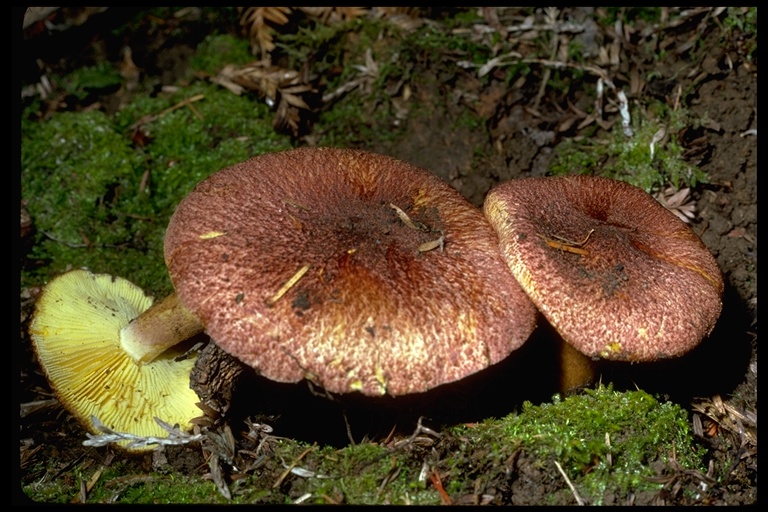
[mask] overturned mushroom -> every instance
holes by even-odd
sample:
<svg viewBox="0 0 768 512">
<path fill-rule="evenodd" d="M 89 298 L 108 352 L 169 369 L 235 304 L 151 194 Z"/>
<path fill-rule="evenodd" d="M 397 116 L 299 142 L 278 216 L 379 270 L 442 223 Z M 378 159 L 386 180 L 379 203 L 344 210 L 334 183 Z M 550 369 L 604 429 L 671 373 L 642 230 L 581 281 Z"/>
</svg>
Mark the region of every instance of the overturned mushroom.
<svg viewBox="0 0 768 512">
<path fill-rule="evenodd" d="M 188 324 L 167 301 L 158 307 L 141 333 L 131 321 L 148 311 L 153 301 L 138 287 L 122 278 L 80 270 L 73 270 L 56 277 L 46 285 L 37 301 L 29 332 L 39 362 L 51 386 L 64 407 L 93 434 L 100 433 L 92 420 L 92 415 L 113 430 L 148 437 L 163 437 L 168 433 L 155 421 L 155 417 L 171 425 L 177 424 L 186 429 L 191 427 L 190 420 L 201 413 L 196 404 L 199 399 L 190 387 L 189 376 L 195 361 L 194 355 L 176 360 L 182 353 L 172 349 L 159 352 L 154 339 L 185 338 L 190 332 L 179 325 Z M 126 350 L 121 343 L 121 338 L 130 339 L 131 350 Z M 151 447 L 133 448 L 120 443 L 130 451 L 140 451 Z M 142 361 L 151 352 L 151 361 Z"/>
<path fill-rule="evenodd" d="M 266 377 L 279 382 L 313 381 L 329 392 L 395 396 L 421 392 L 475 373 L 505 358 L 528 338 L 535 325 L 535 309 L 509 272 L 498 250 L 498 239 L 481 213 L 447 184 L 425 170 L 388 157 L 360 151 L 325 148 L 306 148 L 260 156 L 220 171 L 199 184 L 177 207 L 166 232 L 165 259 L 179 299 L 201 322 L 216 344 Z"/>
<path fill-rule="evenodd" d="M 575 350 L 567 349 L 568 359 L 563 370 L 562 390 L 582 385 L 593 376 L 592 362 L 600 359 L 635 362 L 654 361 L 681 356 L 692 349 L 711 332 L 720 314 L 723 279 L 714 257 L 691 229 L 643 190 L 625 183 L 605 178 L 588 176 L 513 179 L 489 191 L 484 207 L 486 216 L 500 237 L 502 252 L 512 272 L 545 317 Z"/>
</svg>

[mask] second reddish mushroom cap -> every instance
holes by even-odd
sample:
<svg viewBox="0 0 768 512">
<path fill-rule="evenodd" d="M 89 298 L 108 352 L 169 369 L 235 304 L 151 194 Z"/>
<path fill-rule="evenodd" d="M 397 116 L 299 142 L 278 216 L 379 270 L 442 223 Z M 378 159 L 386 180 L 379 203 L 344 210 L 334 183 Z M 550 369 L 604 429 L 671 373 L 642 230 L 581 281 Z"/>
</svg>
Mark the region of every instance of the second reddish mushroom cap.
<svg viewBox="0 0 768 512">
<path fill-rule="evenodd" d="M 456 191 L 427 171 L 388 157 L 361 151 L 326 148 L 305 148 L 260 156 L 220 171 L 198 185 L 179 205 L 168 226 L 165 242 L 165 259 L 179 298 L 201 321 L 209 335 L 223 349 L 274 381 L 293 382 L 308 378 L 331 392 L 399 395 L 421 392 L 465 377 L 505 358 L 526 340 L 535 326 L 535 308 L 507 269 L 499 251 L 497 237 L 482 214 Z"/>
<path fill-rule="evenodd" d="M 513 273 L 539 309 L 566 341 L 588 357 L 623 361 L 652 361 L 679 356 L 694 348 L 713 328 L 721 312 L 722 276 L 715 259 L 697 235 L 686 225 L 643 190 L 623 182 L 594 176 L 566 176 L 512 180 L 489 191 L 484 207 L 487 217 L 500 236 L 502 251 Z"/>
</svg>

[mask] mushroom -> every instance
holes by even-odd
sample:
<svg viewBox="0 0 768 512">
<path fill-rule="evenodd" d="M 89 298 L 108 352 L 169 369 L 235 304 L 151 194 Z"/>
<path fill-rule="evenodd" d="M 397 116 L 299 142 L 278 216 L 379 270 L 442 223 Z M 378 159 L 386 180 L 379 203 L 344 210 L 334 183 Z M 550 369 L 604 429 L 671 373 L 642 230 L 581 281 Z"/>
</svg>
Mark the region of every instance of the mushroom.
<svg viewBox="0 0 768 512">
<path fill-rule="evenodd" d="M 125 279 L 78 269 L 57 276 L 46 285 L 37 301 L 29 329 L 31 340 L 39 362 L 53 390 L 64 407 L 93 434 L 100 433 L 92 417 L 113 430 L 145 437 L 162 437 L 168 434 L 153 418 L 189 429 L 191 419 L 200 415 L 197 394 L 189 387 L 190 373 L 195 362 L 195 356 L 175 360 L 181 353 L 177 343 L 199 330 L 188 313 L 180 313 L 173 296 L 151 308 L 153 300 L 138 287 Z M 136 447 L 122 441 L 119 445 L 129 451 L 142 451 L 152 446 Z M 154 341 L 158 339 L 164 341 L 159 345 Z M 127 349 L 121 341 L 127 339 Z M 176 349 L 164 350 L 176 344 Z"/>
<path fill-rule="evenodd" d="M 302 148 L 257 157 L 222 170 L 200 183 L 178 206 L 167 228 L 164 251 L 166 263 L 180 301 L 201 321 L 210 337 L 225 351 L 274 382 L 293 383 L 306 379 L 334 394 L 357 392 L 369 396 L 416 394 L 475 373 L 505 358 L 526 340 L 535 327 L 535 308 L 507 269 L 499 251 L 497 237 L 479 209 L 430 172 L 390 157 L 356 150 L 325 148 Z"/>
<path fill-rule="evenodd" d="M 483 206 L 486 216 L 499 235 L 502 252 L 512 272 L 537 307 L 570 347 L 565 350 L 561 389 L 565 391 L 584 384 L 594 377 L 594 362 L 600 360 L 646 362 L 678 357 L 690 351 L 712 331 L 722 309 L 723 279 L 715 259 L 697 235 L 684 223 L 643 190 L 623 182 L 601 177 L 580 175 L 576 176 L 529 178 L 510 181 L 491 189 Z"/>
</svg>

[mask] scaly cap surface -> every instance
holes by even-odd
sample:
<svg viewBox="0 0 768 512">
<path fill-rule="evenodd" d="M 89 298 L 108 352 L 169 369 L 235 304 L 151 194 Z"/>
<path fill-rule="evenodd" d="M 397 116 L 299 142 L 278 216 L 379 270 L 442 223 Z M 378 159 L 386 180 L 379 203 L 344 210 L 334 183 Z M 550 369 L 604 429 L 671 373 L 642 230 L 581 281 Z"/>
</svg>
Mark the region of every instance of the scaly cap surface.
<svg viewBox="0 0 768 512">
<path fill-rule="evenodd" d="M 514 179 L 489 191 L 484 207 L 486 216 L 499 235 L 503 254 L 512 272 L 538 308 L 568 343 L 589 357 L 626 361 L 649 361 L 680 356 L 695 347 L 713 328 L 721 312 L 722 276 L 715 259 L 697 235 L 686 225 L 643 190 L 623 182 L 600 177 L 579 176 Z"/>
<path fill-rule="evenodd" d="M 421 392 L 464 377 L 496 363 L 523 344 L 535 327 L 535 308 L 509 272 L 498 250 L 498 239 L 481 212 L 448 185 L 424 169 L 387 157 L 361 151 L 325 148 L 306 148 L 260 156 L 223 170 L 199 184 L 178 207 L 169 224 L 165 242 L 165 260 L 180 300 L 198 316 L 215 343 L 265 376 L 279 382 L 296 382 L 307 377 L 331 392 L 399 395 Z"/>
</svg>

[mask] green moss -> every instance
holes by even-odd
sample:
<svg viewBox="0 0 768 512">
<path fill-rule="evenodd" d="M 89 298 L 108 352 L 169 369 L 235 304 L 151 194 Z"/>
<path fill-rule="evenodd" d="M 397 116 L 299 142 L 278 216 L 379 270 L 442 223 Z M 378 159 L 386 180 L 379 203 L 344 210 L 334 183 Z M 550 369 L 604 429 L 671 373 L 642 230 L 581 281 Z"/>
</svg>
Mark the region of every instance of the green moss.
<svg viewBox="0 0 768 512">
<path fill-rule="evenodd" d="M 266 456 L 259 468 L 228 484 L 233 500 L 225 501 L 212 481 L 202 478 L 200 470 L 188 475 L 172 471 L 162 474 L 136 472 L 126 460 L 119 460 L 103 470 L 88 498 L 89 503 L 161 504 L 170 503 L 288 504 L 305 495 L 305 504 L 325 504 L 341 498 L 347 504 L 411 504 L 436 505 L 441 503 L 440 495 L 432 484 L 421 476 L 423 464 L 440 471 L 445 489 L 452 497 L 473 495 L 478 480 L 503 482 L 509 479 L 509 459 L 516 455 L 552 474 L 557 461 L 581 496 L 591 504 L 600 505 L 606 494 L 625 496 L 631 493 L 660 491 L 661 485 L 650 480 L 673 457 L 685 469 L 706 472 L 703 462 L 704 452 L 694 443 L 686 411 L 672 402 L 662 402 L 642 391 L 617 392 L 608 387 L 601 387 L 581 394 L 539 405 L 524 404 L 520 413 L 470 426 L 458 426 L 447 429 L 431 448 L 391 449 L 376 443 L 364 443 L 339 449 L 327 446 L 314 446 L 285 439 L 274 439 L 264 448 Z M 26 485 L 23 492 L 40 502 L 65 503 L 77 495 L 80 481 L 91 481 L 97 469 L 74 466 L 55 480 Z M 305 472 L 304 476 L 286 473 L 290 463 Z M 558 492 L 569 493 L 563 482 Z"/>
<path fill-rule="evenodd" d="M 420 30 L 409 35 L 404 44 L 404 51 L 414 54 L 411 58 L 415 61 L 429 59 L 438 62 L 442 61 L 445 54 L 462 55 L 461 60 L 470 62 L 478 66 L 483 65 L 496 56 L 488 45 L 475 41 L 463 34 L 451 32 L 435 27 Z M 472 25 L 464 25 L 468 27 Z"/>
<path fill-rule="evenodd" d="M 209 504 L 225 504 L 230 502 L 219 493 L 214 483 L 209 480 L 203 479 L 196 475 L 149 473 L 138 476 L 125 477 L 126 469 L 124 464 L 118 463 L 110 467 L 98 469 L 92 469 L 77 479 L 89 482 L 97 471 L 103 471 L 88 496 L 88 503 L 156 504 L 204 503 Z"/>
<path fill-rule="evenodd" d="M 219 169 L 262 153 L 290 148 L 290 141 L 273 130 L 271 114 L 265 104 L 245 96 L 237 96 L 223 89 L 204 83 L 198 83 L 172 96 L 142 100 L 132 107 L 125 109 L 119 116 L 119 124 L 125 125 L 149 114 L 157 114 L 187 99 L 203 96 L 201 100 L 163 115 L 144 125 L 145 132 L 151 141 L 144 149 L 152 170 L 151 192 L 158 206 L 167 213 L 200 181 Z"/>
<path fill-rule="evenodd" d="M 706 173 L 697 167 L 687 163 L 684 158 L 684 150 L 677 138 L 677 134 L 690 122 L 684 110 L 672 110 L 662 105 L 652 105 L 643 114 L 635 112 L 632 118 L 633 136 L 627 137 L 624 133 L 620 121 L 616 122 L 607 137 L 601 140 L 589 137 L 576 141 L 565 141 L 556 148 L 555 156 L 550 163 L 549 172 L 554 175 L 577 174 L 596 174 L 628 182 L 650 192 L 657 191 L 671 184 L 677 188 L 694 187 L 709 180 Z M 647 114 L 655 108 L 659 111 L 654 114 Z M 650 148 L 653 141 L 653 154 Z"/>
<path fill-rule="evenodd" d="M 215 34 L 207 37 L 198 45 L 194 56 L 190 59 L 190 64 L 194 69 L 215 75 L 227 65 L 243 65 L 256 60 L 250 50 L 250 44 L 246 39 L 238 38 L 228 34 Z"/>
<path fill-rule="evenodd" d="M 68 504 L 73 497 L 74 487 L 71 482 L 69 482 L 64 479 L 56 479 L 55 481 L 43 482 L 37 484 L 23 485 L 21 491 L 26 496 L 34 503 L 47 504 Z"/>
<path fill-rule="evenodd" d="M 609 25 L 619 21 L 633 25 L 638 21 L 642 21 L 651 24 L 658 23 L 661 18 L 661 8 L 657 7 L 607 7 L 602 11 L 605 16 L 599 19 L 599 23 Z"/>
<path fill-rule="evenodd" d="M 292 69 L 300 69 L 305 62 L 313 62 L 313 68 L 320 76 L 332 76 L 337 73 L 330 71 L 335 68 L 349 66 L 351 61 L 355 61 L 355 55 L 350 53 L 348 41 L 359 36 L 361 31 L 368 32 L 375 26 L 381 27 L 380 23 L 364 22 L 360 20 L 351 20 L 340 23 L 328 24 L 319 23 L 307 18 L 302 18 L 302 23 L 294 33 L 281 33 L 275 37 L 277 52 L 287 58 L 288 67 Z"/>
<path fill-rule="evenodd" d="M 155 227 L 151 202 L 148 197 L 139 191 L 142 172 L 140 155 L 133 151 L 128 141 L 115 132 L 108 118 L 99 111 L 77 113 L 66 112 L 53 115 L 47 122 L 22 123 L 22 193 L 37 229 L 38 240 L 33 249 L 33 257 L 51 262 L 45 273 L 51 274 L 63 271 L 69 266 L 90 266 L 96 271 L 127 271 L 117 260 L 137 251 L 141 254 L 146 247 L 138 247 L 135 240 L 153 232 Z M 123 254 L 118 258 L 102 259 L 106 253 Z M 143 259 L 143 254 L 134 255 Z"/>
<path fill-rule="evenodd" d="M 394 453 L 379 445 L 371 444 L 362 444 L 339 450 L 324 448 L 318 452 L 319 464 L 319 473 L 335 477 L 324 479 L 314 479 L 306 481 L 306 491 L 312 493 L 316 498 L 316 503 L 325 503 L 323 496 L 332 496 L 335 489 L 341 491 L 347 503 L 368 505 L 385 504 L 399 505 L 410 504 L 440 504 L 440 498 L 435 490 L 418 481 L 420 466 L 403 453 Z M 396 478 L 387 478 L 394 474 Z M 387 480 L 387 485 L 381 484 Z"/>
<path fill-rule="evenodd" d="M 240 96 L 207 83 L 198 83 L 173 95 L 160 98 L 141 97 L 110 119 L 103 112 L 56 113 L 46 122 L 25 121 L 22 128 L 22 193 L 38 230 L 30 259 L 47 263 L 44 267 L 26 270 L 21 277 L 24 285 L 39 284 L 70 267 L 87 267 L 96 272 L 104 272 L 125 277 L 154 294 L 163 295 L 171 290 L 163 260 L 162 243 L 165 227 L 176 205 L 200 181 L 219 169 L 262 153 L 286 149 L 291 146 L 289 139 L 279 135 L 272 128 L 271 114 L 265 105 L 252 98 Z M 140 130 L 146 141 L 143 146 L 133 145 L 134 123 L 143 118 Z M 188 106 L 172 109 L 185 99 L 203 97 Z"/>
<path fill-rule="evenodd" d="M 410 79 L 409 70 L 400 64 L 407 58 L 399 54 L 408 47 L 396 26 L 379 20 L 364 18 L 328 25 L 321 24 L 305 19 L 298 31 L 292 34 L 281 34 L 275 39 L 279 50 L 287 58 L 288 66 L 298 69 L 307 62 L 312 62 L 313 72 L 322 78 L 321 86 L 325 92 L 330 93 L 361 77 L 361 67 L 367 65 L 366 54 L 369 50 L 378 70 L 376 77 L 326 105 L 318 114 L 313 133 L 318 136 L 317 144 L 333 146 L 355 146 L 372 140 L 383 141 L 399 137 L 399 129 L 391 124 L 396 114 L 387 87 L 397 83 L 408 83 Z"/>
<path fill-rule="evenodd" d="M 686 412 L 679 406 L 670 402 L 661 403 L 643 391 L 618 393 L 604 386 L 578 395 L 536 406 L 526 403 L 521 413 L 498 420 L 485 421 L 482 428 L 459 428 L 458 433 L 476 447 L 490 446 L 487 458 L 502 461 L 520 448 L 547 464 L 557 461 L 583 496 L 588 497 L 593 504 L 600 504 L 604 493 L 613 492 L 621 495 L 644 490 L 659 490 L 661 486 L 647 480 L 655 474 L 650 464 L 657 460 L 668 461 L 673 455 L 684 468 L 700 470 L 704 469 L 701 450 L 695 448 Z"/>
<path fill-rule="evenodd" d="M 65 77 L 61 78 L 61 84 L 66 92 L 81 101 L 88 97 L 89 95 L 111 89 L 118 89 L 123 80 L 118 72 L 110 62 L 102 62 L 94 66 L 88 66 L 77 69 Z"/>
<path fill-rule="evenodd" d="M 448 28 L 453 29 L 463 27 L 470 27 L 475 24 L 482 23 L 485 21 L 480 14 L 478 9 L 465 9 L 452 13 L 453 15 L 447 18 L 443 19 L 443 21 Z"/>
<path fill-rule="evenodd" d="M 754 59 L 757 48 L 757 7 L 728 7 L 726 11 L 726 15 L 723 20 L 723 25 L 725 29 L 724 39 L 729 40 L 735 40 L 746 57 L 750 61 Z"/>
<path fill-rule="evenodd" d="M 338 102 L 334 108 L 321 114 L 315 127 L 315 131 L 319 134 L 318 144 L 329 146 L 354 146 L 367 143 L 373 140 L 380 142 L 396 140 L 403 133 L 400 128 L 392 125 L 392 116 L 388 108 L 381 108 L 372 112 L 365 108 L 366 100 L 354 95 L 349 95 Z"/>
</svg>

